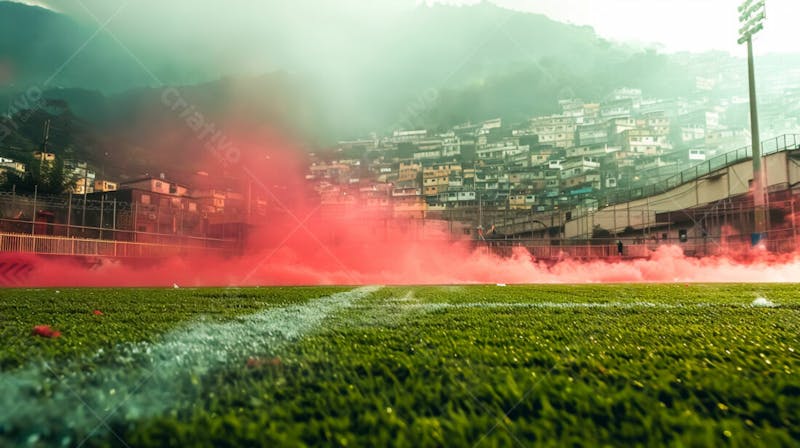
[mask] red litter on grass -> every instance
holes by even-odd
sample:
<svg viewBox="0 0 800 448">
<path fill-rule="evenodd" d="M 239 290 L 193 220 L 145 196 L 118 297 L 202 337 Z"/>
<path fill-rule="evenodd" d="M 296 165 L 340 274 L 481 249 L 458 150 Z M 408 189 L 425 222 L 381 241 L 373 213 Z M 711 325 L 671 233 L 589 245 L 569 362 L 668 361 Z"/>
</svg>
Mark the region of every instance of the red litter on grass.
<svg viewBox="0 0 800 448">
<path fill-rule="evenodd" d="M 105 314 L 101 311 L 96 309 L 93 312 L 93 314 L 99 316 Z"/>
<path fill-rule="evenodd" d="M 48 325 L 36 325 L 33 330 L 33 335 L 49 338 L 57 338 L 61 336 L 61 332 L 54 330 Z"/>
<path fill-rule="evenodd" d="M 246 363 L 247 367 L 254 368 L 265 366 L 271 366 L 276 367 L 282 364 L 280 357 L 270 358 L 265 358 L 249 357 Z"/>
</svg>

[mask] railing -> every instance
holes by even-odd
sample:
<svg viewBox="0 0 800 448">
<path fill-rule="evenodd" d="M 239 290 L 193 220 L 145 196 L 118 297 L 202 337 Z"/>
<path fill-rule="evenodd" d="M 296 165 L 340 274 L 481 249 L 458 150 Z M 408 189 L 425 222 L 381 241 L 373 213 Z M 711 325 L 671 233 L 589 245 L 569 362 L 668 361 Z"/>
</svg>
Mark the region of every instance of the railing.
<svg viewBox="0 0 800 448">
<path fill-rule="evenodd" d="M 493 240 L 472 242 L 475 248 L 483 248 L 499 255 L 510 256 L 515 248 L 522 248 L 539 260 L 556 260 L 577 259 L 582 260 L 605 259 L 625 259 L 648 258 L 662 246 L 675 246 L 680 248 L 685 256 L 695 257 L 718 256 L 736 256 L 750 253 L 753 249 L 749 235 L 735 235 L 721 238 L 691 238 L 687 240 L 673 239 L 664 240 L 640 238 L 624 238 L 621 257 L 616 240 L 599 239 L 576 242 L 570 241 L 554 241 L 549 244 L 541 240 Z M 767 238 L 763 246 L 766 251 L 773 254 L 782 254 L 793 253 L 800 245 L 800 239 L 790 236 Z"/>
<path fill-rule="evenodd" d="M 752 158 L 751 146 L 747 146 L 720 155 L 681 171 L 674 175 L 663 180 L 646 185 L 625 190 L 602 194 L 597 196 L 599 210 L 584 209 L 582 214 L 579 209 L 573 209 L 571 219 L 582 218 L 602 210 L 603 208 L 665 193 L 677 187 L 729 166 Z M 769 155 L 789 150 L 800 149 L 800 134 L 787 134 L 762 142 L 762 155 Z M 545 212 L 522 215 L 510 218 L 501 217 L 494 222 L 501 231 L 517 225 L 525 225 L 533 219 L 540 220 L 550 220 L 554 216 L 562 215 L 569 208 L 564 208 L 563 211 Z M 556 225 L 564 225 L 561 217 L 552 222 Z"/>
<path fill-rule="evenodd" d="M 751 146 L 747 146 L 720 155 L 682 171 L 668 178 L 658 182 L 624 191 L 616 192 L 599 199 L 602 206 L 613 205 L 660 194 L 726 167 L 752 158 Z M 800 149 L 800 134 L 788 134 L 761 142 L 762 156 L 768 155 L 788 150 Z"/>
<path fill-rule="evenodd" d="M 616 245 L 579 245 L 577 246 L 540 246 L 526 247 L 534 258 L 542 259 L 606 259 L 620 256 Z M 622 258 L 645 258 L 650 256 L 652 250 L 648 245 L 628 245 L 623 248 Z"/>
<path fill-rule="evenodd" d="M 173 256 L 183 256 L 215 254 L 222 256 L 235 254 L 232 249 L 207 248 L 175 245 L 133 242 L 52 236 L 24 234 L 0 233 L 0 252 L 30 253 L 48 255 L 85 256 L 91 256 L 125 258 L 153 258 Z"/>
<path fill-rule="evenodd" d="M 0 219 L 0 233 L 48 236 L 74 238 L 89 240 L 120 241 L 156 244 L 164 245 L 223 248 L 231 244 L 230 239 L 212 238 L 188 235 L 137 231 L 104 227 L 69 225 L 58 223 L 51 223 L 44 221 L 37 221 L 14 219 Z"/>
</svg>

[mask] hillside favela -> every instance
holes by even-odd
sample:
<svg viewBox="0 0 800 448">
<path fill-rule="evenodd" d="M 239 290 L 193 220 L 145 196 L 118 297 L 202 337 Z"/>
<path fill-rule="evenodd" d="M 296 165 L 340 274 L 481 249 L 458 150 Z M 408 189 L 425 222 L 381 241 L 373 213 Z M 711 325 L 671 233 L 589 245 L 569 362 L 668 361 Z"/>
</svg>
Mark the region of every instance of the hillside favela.
<svg viewBox="0 0 800 448">
<path fill-rule="evenodd" d="M 0 446 L 41 447 L 134 446 L 794 446 L 800 443 L 800 298 L 800 49 L 796 39 L 800 8 L 794 0 L 598 0 L 339 0 L 255 1 L 0 0 L 0 354 Z"/>
</svg>

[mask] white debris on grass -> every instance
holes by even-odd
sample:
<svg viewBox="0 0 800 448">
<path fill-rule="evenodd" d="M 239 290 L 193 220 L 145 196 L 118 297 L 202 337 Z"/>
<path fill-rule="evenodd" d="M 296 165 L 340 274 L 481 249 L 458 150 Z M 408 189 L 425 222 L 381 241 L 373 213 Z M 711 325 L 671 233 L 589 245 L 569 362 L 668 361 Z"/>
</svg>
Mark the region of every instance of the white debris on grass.
<svg viewBox="0 0 800 448">
<path fill-rule="evenodd" d="M 364 287 L 312 300 L 302 304 L 273 308 L 224 322 L 198 322 L 178 328 L 162 336 L 158 343 L 121 344 L 111 353 L 100 350 L 91 357 L 54 368 L 46 364 L 30 366 L 0 374 L 0 445 L 5 444 L 5 435 L 14 434 L 16 442 L 40 435 L 54 441 L 73 432 L 99 431 L 98 412 L 103 416 L 103 422 L 126 421 L 162 415 L 184 403 L 191 403 L 203 393 L 200 383 L 204 375 L 215 369 L 225 369 L 240 363 L 243 368 L 250 356 L 273 356 L 292 342 L 319 328 L 325 319 L 380 289 L 376 287 Z"/>
<path fill-rule="evenodd" d="M 392 303 L 393 302 L 404 303 L 408 304 L 409 303 L 416 303 L 420 302 L 416 299 L 413 291 L 408 291 L 403 297 L 397 298 L 391 298 L 386 300 L 386 302 Z"/>
<path fill-rule="evenodd" d="M 751 306 L 756 307 L 767 307 L 771 308 L 773 307 L 777 307 L 778 305 L 764 297 L 757 297 L 751 304 Z"/>
</svg>

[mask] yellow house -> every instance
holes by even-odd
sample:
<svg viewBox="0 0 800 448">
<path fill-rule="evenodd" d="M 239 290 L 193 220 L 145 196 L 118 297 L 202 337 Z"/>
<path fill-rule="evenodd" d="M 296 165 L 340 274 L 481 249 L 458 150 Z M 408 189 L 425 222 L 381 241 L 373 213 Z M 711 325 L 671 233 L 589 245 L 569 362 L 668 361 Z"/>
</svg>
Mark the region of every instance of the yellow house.
<svg viewBox="0 0 800 448">
<path fill-rule="evenodd" d="M 96 180 L 94 183 L 94 192 L 102 192 L 117 191 L 118 187 L 117 183 L 105 180 Z"/>
</svg>

